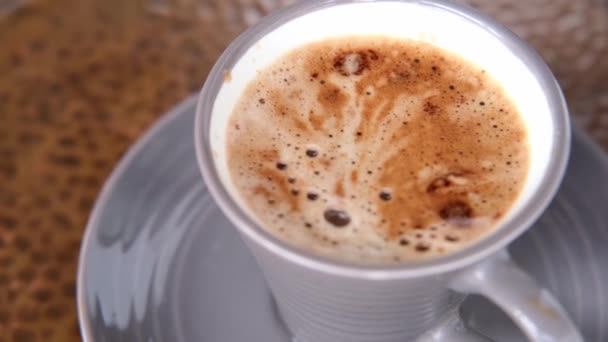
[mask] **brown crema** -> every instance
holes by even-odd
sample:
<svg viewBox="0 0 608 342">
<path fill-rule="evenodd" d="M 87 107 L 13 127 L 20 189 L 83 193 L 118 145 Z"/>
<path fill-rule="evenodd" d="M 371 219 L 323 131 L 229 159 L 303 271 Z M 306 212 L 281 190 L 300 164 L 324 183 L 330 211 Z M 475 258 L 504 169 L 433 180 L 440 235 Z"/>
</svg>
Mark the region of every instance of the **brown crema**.
<svg viewBox="0 0 608 342">
<path fill-rule="evenodd" d="M 277 59 L 274 63 L 259 72 L 238 101 L 227 129 L 226 149 L 232 182 L 250 211 L 264 228 L 279 238 L 301 249 L 333 259 L 360 264 L 381 264 L 425 260 L 461 250 L 488 235 L 509 210 L 522 189 L 528 172 L 529 157 L 525 127 L 518 111 L 499 84 L 483 70 L 448 52 L 426 43 L 386 37 L 362 36 L 331 39 L 302 46 Z"/>
</svg>

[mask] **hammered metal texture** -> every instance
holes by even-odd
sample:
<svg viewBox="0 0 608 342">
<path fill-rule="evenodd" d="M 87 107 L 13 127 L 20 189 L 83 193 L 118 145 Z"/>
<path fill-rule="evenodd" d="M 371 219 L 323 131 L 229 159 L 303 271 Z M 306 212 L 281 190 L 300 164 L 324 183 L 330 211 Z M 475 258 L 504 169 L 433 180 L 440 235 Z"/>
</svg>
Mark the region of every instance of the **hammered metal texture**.
<svg viewBox="0 0 608 342">
<path fill-rule="evenodd" d="M 267 12 L 291 1 L 268 0 L 210 1 L 180 0 L 0 0 L 0 341 L 79 341 L 74 296 L 76 264 L 83 228 L 102 183 L 126 148 L 161 114 L 186 95 L 199 89 L 212 64 L 232 38 Z M 538 48 L 556 73 L 567 94 L 575 118 L 604 148 L 608 148 L 608 81 L 608 11 L 606 3 L 598 0 L 536 0 L 515 2 L 507 0 L 469 0 L 471 4 L 496 17 Z"/>
</svg>

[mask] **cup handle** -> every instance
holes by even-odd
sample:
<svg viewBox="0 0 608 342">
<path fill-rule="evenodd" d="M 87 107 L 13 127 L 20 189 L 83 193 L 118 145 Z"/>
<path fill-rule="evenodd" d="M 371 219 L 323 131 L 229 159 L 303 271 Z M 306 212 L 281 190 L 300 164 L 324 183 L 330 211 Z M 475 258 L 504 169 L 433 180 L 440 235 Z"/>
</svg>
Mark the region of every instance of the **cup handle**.
<svg viewBox="0 0 608 342">
<path fill-rule="evenodd" d="M 578 330 L 558 301 L 545 289 L 540 287 L 528 274 L 515 265 L 507 251 L 503 250 L 490 258 L 461 272 L 450 281 L 450 288 L 458 292 L 483 295 L 505 311 L 508 315 L 524 333 L 531 342 L 582 342 L 583 338 Z"/>
<path fill-rule="evenodd" d="M 417 338 L 415 342 L 492 342 L 491 339 L 469 328 L 462 320 L 459 311 L 460 305 L 463 300 L 461 300 L 445 313 L 442 318 L 435 327 L 425 333 L 421 336 Z"/>
</svg>

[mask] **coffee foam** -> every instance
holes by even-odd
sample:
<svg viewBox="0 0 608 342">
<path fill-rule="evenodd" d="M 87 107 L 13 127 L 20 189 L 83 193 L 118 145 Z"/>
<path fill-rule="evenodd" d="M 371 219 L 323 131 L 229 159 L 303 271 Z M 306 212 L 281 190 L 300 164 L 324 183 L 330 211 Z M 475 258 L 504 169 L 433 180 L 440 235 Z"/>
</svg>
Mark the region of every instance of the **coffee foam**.
<svg viewBox="0 0 608 342">
<path fill-rule="evenodd" d="M 546 171 L 554 139 L 553 124 L 549 104 L 541 85 L 534 75 L 511 49 L 481 23 L 451 9 L 445 9 L 442 5 L 419 2 L 376 1 L 341 4 L 334 4 L 317 8 L 305 14 L 275 24 L 269 29 L 257 29 L 264 34 L 243 52 L 231 70 L 223 71 L 229 75 L 219 90 L 213 105 L 210 130 L 211 136 L 210 142 L 216 169 L 225 188 L 243 210 L 252 218 L 261 224 L 232 183 L 225 152 L 226 130 L 233 110 L 240 96 L 259 71 L 272 64 L 280 56 L 294 48 L 315 41 L 347 35 L 378 35 L 411 39 L 432 44 L 460 56 L 483 69 L 501 84 L 521 114 L 529 135 L 530 169 L 523 191 L 510 211 L 504 215 L 500 226 L 526 205 L 532 194 L 536 192 L 542 176 Z"/>
<path fill-rule="evenodd" d="M 528 169 L 526 132 L 516 108 L 497 84 L 480 69 L 429 44 L 381 37 L 351 37 L 320 42 L 300 47 L 260 72 L 243 94 L 228 125 L 227 149 L 232 181 L 262 226 L 279 237 L 299 247 L 336 259 L 362 263 L 384 263 L 427 259 L 459 250 L 484 237 L 503 217 L 517 197 L 524 183 Z"/>
</svg>

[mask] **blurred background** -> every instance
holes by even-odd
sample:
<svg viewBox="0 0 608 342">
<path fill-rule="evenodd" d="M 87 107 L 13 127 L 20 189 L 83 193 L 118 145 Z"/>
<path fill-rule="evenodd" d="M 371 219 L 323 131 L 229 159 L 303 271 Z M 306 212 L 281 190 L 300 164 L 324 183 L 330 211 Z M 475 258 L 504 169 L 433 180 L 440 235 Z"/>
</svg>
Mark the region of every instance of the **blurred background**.
<svg viewBox="0 0 608 342">
<path fill-rule="evenodd" d="M 216 58 L 234 37 L 269 11 L 294 1 L 258 0 L 0 0 L 0 341 L 79 341 L 75 296 L 75 279 L 80 242 L 88 217 L 101 186 L 123 153 L 159 116 L 190 94 L 199 90 Z M 608 0 L 461 0 L 500 20 L 538 49 L 555 73 L 567 96 L 574 121 L 608 151 Z"/>
</svg>

